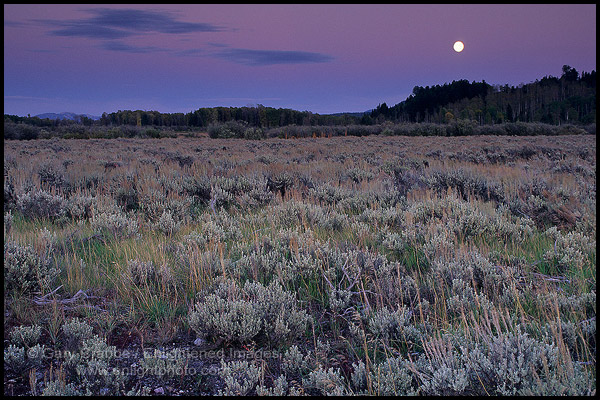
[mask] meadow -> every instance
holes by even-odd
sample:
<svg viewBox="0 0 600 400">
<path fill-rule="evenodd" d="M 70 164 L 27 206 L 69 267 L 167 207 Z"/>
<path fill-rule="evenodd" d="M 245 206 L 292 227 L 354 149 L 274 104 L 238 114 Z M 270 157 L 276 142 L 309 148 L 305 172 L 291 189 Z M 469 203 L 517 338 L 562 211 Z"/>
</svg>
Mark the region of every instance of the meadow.
<svg viewBox="0 0 600 400">
<path fill-rule="evenodd" d="M 254 140 L 187 137 L 152 139 L 45 139 L 4 142 L 4 393 L 8 395 L 94 394 L 237 395 L 593 395 L 596 391 L 596 135 L 420 137 L 374 136 Z"/>
</svg>

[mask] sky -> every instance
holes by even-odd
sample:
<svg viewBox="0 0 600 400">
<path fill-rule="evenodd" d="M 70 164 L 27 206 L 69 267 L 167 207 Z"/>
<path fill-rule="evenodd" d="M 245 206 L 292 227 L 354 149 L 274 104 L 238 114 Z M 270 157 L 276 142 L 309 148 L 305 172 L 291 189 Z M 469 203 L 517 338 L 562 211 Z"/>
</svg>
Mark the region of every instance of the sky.
<svg viewBox="0 0 600 400">
<path fill-rule="evenodd" d="M 590 4 L 481 4 L 425 4 L 347 4 L 198 4 L 107 4 L 4 4 L 4 113 L 23 116 L 51 112 L 71 112 L 97 115 L 124 110 L 153 110 L 165 113 L 190 112 L 202 107 L 236 107 L 261 105 L 323 114 L 367 111 L 384 102 L 391 106 L 405 100 L 416 86 L 431 86 L 463 79 L 510 86 L 532 82 L 545 76 L 561 76 L 563 64 L 588 73 L 596 68 L 596 4 Z M 453 50 L 453 45 L 459 39 L 466 46 L 460 54 Z"/>
</svg>

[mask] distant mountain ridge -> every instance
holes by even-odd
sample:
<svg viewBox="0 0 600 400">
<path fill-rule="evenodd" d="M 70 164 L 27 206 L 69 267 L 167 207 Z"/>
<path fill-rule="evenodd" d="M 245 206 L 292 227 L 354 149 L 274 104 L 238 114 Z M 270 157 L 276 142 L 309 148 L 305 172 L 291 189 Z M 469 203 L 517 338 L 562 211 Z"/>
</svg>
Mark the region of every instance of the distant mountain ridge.
<svg viewBox="0 0 600 400">
<path fill-rule="evenodd" d="M 62 120 L 68 119 L 66 120 L 80 121 L 82 116 L 84 116 L 93 120 L 99 120 L 101 116 L 95 116 L 87 114 L 78 114 L 70 112 L 63 112 L 61 113 L 45 113 L 36 115 L 34 116 L 41 119 Z"/>
<path fill-rule="evenodd" d="M 328 114 L 322 114 L 322 115 L 341 116 L 345 115 L 357 117 L 361 117 L 366 114 L 370 114 L 374 109 L 369 109 L 369 110 L 361 112 L 343 112 Z"/>
</svg>

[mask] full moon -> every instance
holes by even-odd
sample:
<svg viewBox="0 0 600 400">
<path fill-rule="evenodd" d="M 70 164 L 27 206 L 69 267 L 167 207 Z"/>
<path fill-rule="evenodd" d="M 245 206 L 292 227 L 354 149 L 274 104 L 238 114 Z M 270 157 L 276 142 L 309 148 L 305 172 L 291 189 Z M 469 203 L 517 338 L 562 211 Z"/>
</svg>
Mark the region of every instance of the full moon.
<svg viewBox="0 0 600 400">
<path fill-rule="evenodd" d="M 456 52 L 460 52 L 463 51 L 464 47 L 464 43 L 461 41 L 456 41 L 453 46 L 453 48 Z"/>
</svg>

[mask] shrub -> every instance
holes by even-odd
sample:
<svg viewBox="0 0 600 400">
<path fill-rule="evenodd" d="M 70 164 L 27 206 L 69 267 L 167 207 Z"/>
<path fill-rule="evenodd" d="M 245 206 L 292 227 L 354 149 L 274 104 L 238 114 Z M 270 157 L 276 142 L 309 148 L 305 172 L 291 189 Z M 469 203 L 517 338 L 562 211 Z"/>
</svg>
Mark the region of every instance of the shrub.
<svg viewBox="0 0 600 400">
<path fill-rule="evenodd" d="M 272 192 L 276 193 L 277 192 L 281 193 L 282 198 L 285 196 L 286 190 L 293 186 L 293 181 L 292 177 L 284 172 L 273 176 L 267 176 L 266 188 Z"/>
<path fill-rule="evenodd" d="M 222 359 L 219 375 L 225 384 L 225 390 L 223 391 L 219 390 L 219 395 L 232 396 L 247 396 L 256 386 L 260 377 L 260 372 L 259 368 L 245 360 L 241 361 L 236 361 L 224 362 Z"/>
<path fill-rule="evenodd" d="M 559 354 L 556 344 L 539 341 L 522 332 L 521 325 L 516 325 L 513 330 L 506 332 L 486 333 L 476 329 L 467 337 L 460 334 L 449 334 L 439 339 L 430 339 L 424 343 L 427 353 L 418 359 L 414 365 L 421 381 L 420 391 L 426 395 L 525 395 L 538 394 L 551 395 L 590 395 L 592 376 L 576 364 L 571 364 L 573 368 L 565 368 L 564 357 Z"/>
<path fill-rule="evenodd" d="M 10 334 L 11 342 L 17 346 L 24 346 L 28 348 L 32 347 L 38 343 L 41 333 L 41 327 L 37 325 L 33 325 L 31 326 L 20 326 L 13 328 Z"/>
<path fill-rule="evenodd" d="M 405 167 L 401 167 L 394 170 L 394 184 L 400 196 L 406 196 L 411 189 L 415 188 L 420 188 L 425 186 L 424 184 L 422 175 L 414 172 L 410 169 Z"/>
<path fill-rule="evenodd" d="M 48 188 L 49 190 L 53 187 L 59 190 L 64 190 L 68 191 L 70 188 L 70 184 L 65 179 L 63 175 L 57 171 L 49 164 L 45 164 L 40 167 L 38 171 L 38 175 L 42 186 Z"/>
<path fill-rule="evenodd" d="M 82 194 L 75 194 L 69 199 L 68 204 L 68 213 L 73 219 L 78 220 L 82 219 L 83 220 L 90 218 L 92 214 L 92 209 L 95 203 L 96 199 L 95 197 Z"/>
<path fill-rule="evenodd" d="M 25 349 L 11 344 L 4 351 L 4 362 L 10 370 L 18 374 L 22 373 L 28 367 L 25 357 Z"/>
<path fill-rule="evenodd" d="M 5 128 L 4 137 L 7 139 L 27 140 L 38 139 L 40 132 L 40 128 L 38 127 L 22 123 L 17 124 L 7 123 L 5 121 L 4 128 Z"/>
<path fill-rule="evenodd" d="M 458 119 L 453 121 L 446 126 L 446 136 L 466 136 L 473 135 L 477 127 L 477 123 L 475 121 L 469 120 Z"/>
<path fill-rule="evenodd" d="M 64 323 L 62 327 L 62 330 L 65 336 L 66 342 L 66 347 L 69 349 L 77 349 L 81 345 L 83 341 L 92 337 L 92 327 L 83 320 L 81 320 L 78 318 L 74 318 Z"/>
<path fill-rule="evenodd" d="M 214 293 L 210 294 L 202 301 L 196 304 L 189 316 L 190 327 L 200 335 L 217 337 L 227 341 L 246 342 L 262 335 L 267 340 L 268 346 L 274 346 L 281 342 L 295 337 L 303 333 L 309 316 L 302 310 L 297 310 L 297 303 L 294 296 L 286 291 L 275 281 L 266 287 L 258 282 L 247 282 L 242 289 L 232 279 L 219 283 Z"/>
<path fill-rule="evenodd" d="M 80 396 L 83 394 L 75 387 L 77 386 L 72 383 L 67 384 L 63 381 L 58 379 L 53 381 L 48 382 L 42 393 L 42 396 Z"/>
<path fill-rule="evenodd" d="M 202 203 L 207 204 L 211 197 L 211 185 L 210 178 L 204 175 L 198 177 L 196 176 L 184 176 L 182 182 L 182 186 L 183 192 L 190 196 L 192 196 L 195 201 Z"/>
<path fill-rule="evenodd" d="M 127 268 L 128 274 L 131 279 L 135 285 L 140 286 L 146 285 L 150 285 L 157 281 L 157 275 L 152 261 L 142 262 L 136 259 L 137 260 L 129 260 L 127 263 Z"/>
<path fill-rule="evenodd" d="M 78 362 L 75 367 L 76 374 L 78 379 L 89 394 L 115 395 L 119 394 L 125 382 L 126 377 L 120 369 L 114 367 L 110 368 L 110 364 L 116 355 L 116 347 L 107 345 L 106 341 L 95 334 L 93 337 L 83 340 L 80 350 L 76 358 Z"/>
<path fill-rule="evenodd" d="M 363 181 L 369 181 L 374 178 L 374 174 L 371 172 L 360 168 L 354 167 L 356 168 L 351 168 L 345 172 L 345 175 L 354 182 L 358 184 L 359 183 Z"/>
<path fill-rule="evenodd" d="M 199 335 L 206 335 L 215 336 L 230 341 L 246 342 L 252 339 L 259 333 L 262 328 L 262 321 L 259 316 L 258 312 L 252 304 L 244 300 L 228 300 L 217 296 L 213 294 L 208 296 L 202 303 L 196 304 L 196 308 L 189 316 L 190 327 L 196 331 Z"/>
<path fill-rule="evenodd" d="M 139 228 L 138 222 L 131 218 L 116 207 L 110 207 L 94 208 L 91 220 L 91 225 L 96 233 L 104 233 L 105 230 L 115 237 L 128 237 L 137 233 Z"/>
<path fill-rule="evenodd" d="M 19 290 L 26 293 L 41 289 L 49 288 L 54 279 L 58 276 L 59 270 L 54 267 L 50 257 L 41 258 L 31 246 L 22 246 L 16 243 L 6 241 L 4 247 L 4 280 L 5 290 Z"/>
<path fill-rule="evenodd" d="M 168 153 L 164 161 L 167 162 L 177 162 L 181 168 L 192 166 L 195 160 L 193 156 L 189 155 L 183 155 L 175 153 Z"/>
<path fill-rule="evenodd" d="M 4 211 L 10 210 L 16 206 L 17 200 L 17 196 L 15 192 L 15 189 L 12 177 L 7 177 L 5 171 L 4 182 Z"/>
<path fill-rule="evenodd" d="M 228 121 L 222 124 L 210 124 L 207 129 L 210 137 L 213 138 L 244 138 L 244 135 L 247 128 L 247 123 L 243 121 Z"/>
<path fill-rule="evenodd" d="M 412 396 L 417 395 L 418 389 L 413 386 L 413 378 L 409 368 L 408 362 L 399 357 L 398 358 L 390 357 L 384 361 L 373 366 L 371 371 L 367 372 L 364 362 L 360 360 L 353 365 L 354 369 L 351 378 L 354 387 L 358 394 L 368 394 L 368 381 L 370 380 L 374 394 L 386 396 Z"/>
<path fill-rule="evenodd" d="M 304 376 L 311 368 L 311 364 L 310 360 L 311 352 L 305 355 L 300 351 L 297 345 L 293 345 L 285 351 L 282 362 L 281 366 L 282 370 L 287 376 L 296 378 Z"/>
<path fill-rule="evenodd" d="M 139 198 L 137 190 L 134 184 L 133 186 L 126 185 L 119 188 L 115 196 L 116 201 L 119 206 L 125 211 L 137 210 L 139 207 Z"/>
<path fill-rule="evenodd" d="M 42 345 L 37 344 L 26 350 L 22 347 L 10 344 L 4 351 L 4 362 L 7 367 L 15 373 L 20 374 L 28 369 L 40 367 L 45 357 L 46 348 Z"/>
<path fill-rule="evenodd" d="M 587 264 L 591 266 L 591 255 L 596 247 L 596 241 L 578 232 L 561 233 L 556 227 L 551 227 L 543 233 L 554 240 L 554 248 L 544 253 L 543 257 L 545 261 L 555 263 L 562 269 L 574 268 L 581 267 Z"/>
<path fill-rule="evenodd" d="M 446 192 L 448 188 L 453 188 L 462 196 L 464 200 L 468 200 L 469 195 L 475 195 L 486 201 L 496 201 L 500 202 L 504 200 L 504 196 L 502 188 L 500 184 L 494 181 L 487 180 L 484 176 L 462 169 L 448 171 L 434 170 L 427 179 L 427 185 L 440 193 Z"/>
<path fill-rule="evenodd" d="M 66 215 L 69 208 L 69 202 L 59 195 L 54 195 L 43 190 L 32 190 L 17 197 L 17 207 L 22 214 L 26 217 L 33 218 L 46 218 L 57 219 Z"/>
<path fill-rule="evenodd" d="M 263 129 L 255 127 L 249 127 L 244 130 L 243 138 L 247 139 L 256 140 L 265 138 L 265 134 L 263 130 Z"/>
<path fill-rule="evenodd" d="M 161 215 L 156 223 L 156 227 L 166 235 L 170 236 L 178 232 L 181 226 L 181 222 L 174 219 L 173 214 L 169 211 L 165 210 Z"/>
<path fill-rule="evenodd" d="M 27 350 L 27 357 L 30 368 L 39 368 L 42 364 L 46 357 L 46 349 L 44 345 L 36 344 L 35 346 L 31 347 Z"/>
<path fill-rule="evenodd" d="M 280 375 L 278 378 L 273 381 L 273 387 L 269 388 L 265 388 L 262 384 L 257 386 L 256 390 L 258 396 L 282 396 L 286 395 L 288 387 L 288 383 L 286 378 L 284 375 Z"/>
<path fill-rule="evenodd" d="M 240 205 L 245 208 L 254 208 L 263 207 L 271 203 L 275 197 L 273 192 L 269 191 L 264 185 L 260 185 L 253 188 L 247 193 L 243 194 L 239 202 Z"/>
<path fill-rule="evenodd" d="M 303 387 L 311 391 L 311 394 L 317 395 L 340 396 L 349 394 L 345 384 L 344 378 L 342 377 L 339 369 L 330 368 L 326 369 L 320 366 L 318 369 L 309 373 L 307 377 L 303 379 Z"/>
<path fill-rule="evenodd" d="M 394 312 L 390 311 L 387 307 L 383 308 L 374 312 L 368 323 L 368 329 L 371 334 L 382 340 L 388 345 L 392 341 L 405 343 L 420 343 L 422 336 L 416 328 L 410 324 L 410 319 L 412 312 L 404 307 L 400 307 Z"/>
<path fill-rule="evenodd" d="M 576 126 L 568 124 L 564 124 L 559 126 L 557 130 L 557 134 L 562 135 L 578 135 L 587 134 L 586 130 Z"/>
</svg>

